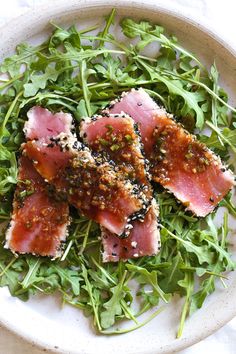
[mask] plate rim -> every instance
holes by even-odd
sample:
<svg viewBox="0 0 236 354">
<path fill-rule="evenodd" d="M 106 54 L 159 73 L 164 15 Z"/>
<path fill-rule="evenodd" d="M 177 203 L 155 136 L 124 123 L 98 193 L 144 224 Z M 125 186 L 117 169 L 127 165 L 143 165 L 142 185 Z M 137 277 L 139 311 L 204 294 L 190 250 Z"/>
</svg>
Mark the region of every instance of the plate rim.
<svg viewBox="0 0 236 354">
<path fill-rule="evenodd" d="M 58 15 L 62 16 L 62 9 L 67 10 L 67 13 L 81 9 L 86 9 L 104 6 L 108 9 L 115 8 L 119 9 L 122 6 L 129 8 L 133 7 L 150 11 L 154 11 L 156 13 L 166 14 L 192 26 L 201 31 L 221 46 L 231 55 L 236 59 L 236 46 L 235 48 L 229 43 L 225 39 L 221 38 L 220 34 L 215 32 L 213 27 L 205 22 L 204 20 L 200 21 L 182 14 L 173 8 L 173 4 L 165 3 L 166 4 L 150 2 L 147 0 L 136 0 L 132 1 L 128 0 L 66 0 L 66 4 L 64 0 L 51 0 L 48 4 L 44 3 L 37 6 L 37 5 L 20 15 L 9 20 L 0 27 L 0 33 L 4 36 L 9 37 L 9 32 L 6 28 L 22 25 L 26 23 L 33 23 L 33 20 L 37 18 L 39 13 L 52 11 L 56 6 L 58 10 L 54 16 Z M 231 305 L 231 306 L 234 311 L 227 311 L 227 315 L 210 328 L 189 339 L 184 338 L 178 342 L 175 342 L 175 347 L 163 351 L 160 353 L 173 353 L 184 349 L 193 345 L 206 338 L 221 328 L 236 316 L 236 307 Z M 4 327 L 19 338 L 31 344 L 33 347 L 42 349 L 49 353 L 58 353 L 69 354 L 69 352 L 62 348 L 56 348 L 42 340 L 34 337 L 26 332 L 21 328 L 7 321 L 6 318 L 2 318 L 0 312 L 0 326 Z M 156 350 L 142 352 L 142 354 L 156 354 Z"/>
</svg>

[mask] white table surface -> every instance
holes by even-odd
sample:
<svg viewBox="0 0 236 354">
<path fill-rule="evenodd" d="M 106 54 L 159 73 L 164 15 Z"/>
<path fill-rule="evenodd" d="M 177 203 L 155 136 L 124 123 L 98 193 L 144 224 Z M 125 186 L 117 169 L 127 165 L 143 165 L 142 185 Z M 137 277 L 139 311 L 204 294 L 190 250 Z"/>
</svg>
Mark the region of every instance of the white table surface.
<svg viewBox="0 0 236 354">
<path fill-rule="evenodd" d="M 164 4 L 168 3 L 172 5 L 173 9 L 206 25 L 215 31 L 236 50 L 236 28 L 235 24 L 236 8 L 236 0 L 230 0 L 219 1 L 215 0 L 149 0 L 156 3 Z M 228 354 L 236 354 L 236 317 L 221 329 L 206 339 L 179 353 L 180 354 L 197 354 L 201 353 Z M 4 328 L 0 327 L 0 354 L 44 354 L 46 351 L 34 347 L 30 344 L 18 338 Z M 0 19 L 0 26 L 4 25 L 8 20 L 21 14 L 33 7 L 37 7 L 41 3 L 52 0 L 1 0 Z M 236 299 L 231 300 L 236 302 Z"/>
</svg>

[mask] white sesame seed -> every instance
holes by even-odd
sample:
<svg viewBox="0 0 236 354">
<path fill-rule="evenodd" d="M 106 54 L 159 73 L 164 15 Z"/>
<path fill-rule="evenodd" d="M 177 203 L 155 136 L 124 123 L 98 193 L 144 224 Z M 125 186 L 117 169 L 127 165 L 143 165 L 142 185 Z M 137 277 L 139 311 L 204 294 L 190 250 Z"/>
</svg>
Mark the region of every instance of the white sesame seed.
<svg viewBox="0 0 236 354">
<path fill-rule="evenodd" d="M 136 248 L 137 244 L 137 242 L 136 241 L 132 241 L 131 244 L 132 247 Z"/>
</svg>

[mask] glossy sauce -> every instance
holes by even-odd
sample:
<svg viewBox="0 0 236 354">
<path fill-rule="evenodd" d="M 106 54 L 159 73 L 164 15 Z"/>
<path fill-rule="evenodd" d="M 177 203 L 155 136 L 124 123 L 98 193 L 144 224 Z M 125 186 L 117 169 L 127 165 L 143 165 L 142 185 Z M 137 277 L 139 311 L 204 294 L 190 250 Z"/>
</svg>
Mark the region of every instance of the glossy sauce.
<svg viewBox="0 0 236 354">
<path fill-rule="evenodd" d="M 9 246 L 14 252 L 25 253 L 31 253 L 44 256 L 56 256 L 60 251 L 61 241 L 65 240 L 66 228 L 69 218 L 69 209 L 67 203 L 60 202 L 50 198 L 48 193 L 47 184 L 44 180 L 37 172 L 33 166 L 31 161 L 26 157 L 22 155 L 20 162 L 18 178 L 19 180 L 14 197 L 12 225 L 8 231 L 11 236 L 9 242 Z"/>
<path fill-rule="evenodd" d="M 138 123 L 146 156 L 151 163 L 150 170 L 153 180 L 159 183 L 170 191 L 190 210 L 198 216 L 204 216 L 213 211 L 218 202 L 227 194 L 234 184 L 233 174 L 228 170 L 222 166 L 221 160 L 195 138 L 197 137 L 190 134 L 179 124 L 163 109 L 159 107 L 143 89 L 138 89 L 123 93 L 121 99 L 113 102 L 109 110 L 112 113 L 119 113 L 122 111 L 128 114 Z"/>
<path fill-rule="evenodd" d="M 92 156 L 88 149 L 83 150 L 70 148 L 66 149 L 57 140 L 56 144 L 39 141 L 31 141 L 24 144 L 24 152 L 30 159 L 34 161 L 34 165 L 37 170 L 55 189 L 57 198 L 68 201 L 77 208 L 85 215 L 98 222 L 112 231 L 119 234 L 123 232 L 129 216 L 142 208 L 143 202 L 136 194 L 136 190 L 134 187 L 124 175 L 122 170 L 114 168 L 114 165 L 107 162 L 100 156 Z"/>
</svg>

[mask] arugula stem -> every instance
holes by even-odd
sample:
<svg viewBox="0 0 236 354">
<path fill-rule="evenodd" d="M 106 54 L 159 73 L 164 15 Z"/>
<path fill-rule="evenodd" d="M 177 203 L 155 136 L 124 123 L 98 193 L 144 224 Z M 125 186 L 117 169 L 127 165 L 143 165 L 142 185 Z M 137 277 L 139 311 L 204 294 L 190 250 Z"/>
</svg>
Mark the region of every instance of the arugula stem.
<svg viewBox="0 0 236 354">
<path fill-rule="evenodd" d="M 6 216 L 8 215 L 4 215 L 0 214 L 0 219 L 3 220 L 9 220 L 10 219 L 10 215 Z"/>
<path fill-rule="evenodd" d="M 39 93 L 34 96 L 29 98 L 30 99 L 25 100 L 24 104 L 19 107 L 22 108 L 27 104 L 38 99 L 41 101 L 46 98 L 57 98 L 68 101 L 77 105 L 78 103 L 78 102 L 70 98 L 63 95 L 56 94 L 46 92 L 48 93 Z"/>
<path fill-rule="evenodd" d="M 214 74 L 215 73 L 217 73 L 216 67 L 215 66 L 215 62 L 213 66 L 212 65 L 212 70 L 214 70 L 214 73 L 212 72 L 211 74 L 211 78 L 213 85 L 213 91 L 217 96 L 218 94 L 218 75 Z M 212 121 L 215 126 L 217 126 L 217 101 L 215 97 L 213 97 L 212 102 Z"/>
<path fill-rule="evenodd" d="M 83 310 L 86 309 L 86 305 L 80 302 L 74 302 L 66 298 L 64 298 L 65 302 L 73 306 L 74 307 L 78 308 Z"/>
<path fill-rule="evenodd" d="M 224 216 L 222 228 L 222 231 L 221 246 L 222 247 L 224 248 L 225 246 L 226 240 L 228 233 L 228 213 L 226 212 L 225 211 Z"/>
<path fill-rule="evenodd" d="M 165 309 L 164 307 L 161 307 L 150 316 L 143 322 L 133 327 L 125 329 L 119 329 L 111 331 L 103 330 L 102 330 L 99 332 L 107 335 L 118 334 L 122 334 L 130 332 L 142 327 L 148 323 L 153 319 Z"/>
<path fill-rule="evenodd" d="M 32 56 L 41 51 L 43 51 L 43 50 L 48 48 L 48 45 L 45 43 L 42 44 L 42 45 L 35 47 L 32 51 L 32 52 L 26 49 L 25 48 L 26 53 L 28 51 L 29 54 L 26 55 L 21 57 L 21 56 L 17 59 L 15 59 L 13 63 L 8 64 L 8 68 L 9 67 L 16 64 L 17 63 L 21 62 L 24 63 L 25 59 L 26 59 Z"/>
<path fill-rule="evenodd" d="M 233 112 L 235 112 L 236 114 L 236 109 L 230 105 L 222 99 L 212 90 L 206 85 L 203 83 L 190 78 L 186 78 L 183 76 L 175 74 L 177 73 L 170 72 L 165 69 L 163 69 L 163 72 L 168 75 L 170 76 L 174 76 L 178 78 L 182 78 L 184 80 L 192 83 L 203 88 L 214 98 L 220 102 L 229 109 Z"/>
<path fill-rule="evenodd" d="M 98 264 L 96 260 L 93 257 L 91 258 L 93 262 L 96 266 L 105 276 L 113 285 L 114 285 L 118 284 L 116 282 L 111 276 L 103 267 Z"/>
<path fill-rule="evenodd" d="M 2 124 L 0 128 L 0 144 L 1 142 L 3 137 L 3 133 L 7 123 L 14 109 L 19 98 L 23 95 L 23 91 L 20 91 L 16 96 L 10 106 L 6 114 Z"/>
<path fill-rule="evenodd" d="M 128 277 L 127 278 L 125 284 L 128 284 L 129 280 L 130 282 L 134 276 L 135 276 L 136 272 L 137 271 L 132 271 Z M 142 259 L 140 258 L 136 263 L 137 267 L 138 266 L 142 263 Z"/>
<path fill-rule="evenodd" d="M 131 51 L 122 43 L 118 42 L 115 40 L 108 38 L 107 38 L 100 36 L 82 36 L 82 38 L 90 40 L 97 40 L 105 42 L 112 44 L 117 47 L 123 50 L 120 54 L 131 54 Z M 114 53 L 116 52 L 114 51 L 113 51 Z M 150 59 L 152 58 L 147 58 Z"/>
<path fill-rule="evenodd" d="M 111 26 L 114 21 L 114 18 L 116 10 L 117 9 L 113 8 L 109 17 L 107 21 L 106 20 L 106 24 L 104 30 L 103 30 L 101 35 L 102 39 L 100 41 L 98 48 L 102 47 L 104 43 L 105 38 L 107 35 Z"/>
<path fill-rule="evenodd" d="M 33 288 L 34 288 L 42 293 L 44 293 L 44 290 L 37 286 L 38 285 L 33 284 Z"/>
<path fill-rule="evenodd" d="M 99 24 L 95 25 L 94 25 L 81 30 L 77 31 L 79 35 L 82 34 L 90 32 L 98 28 L 99 28 Z M 50 21 L 50 24 L 56 28 L 60 30 L 62 30 L 64 29 L 52 21 Z"/>
<path fill-rule="evenodd" d="M 91 26 L 82 30 L 80 30 L 78 31 L 79 35 L 90 32 L 94 30 L 99 28 L 99 24 L 93 26 Z"/>
<path fill-rule="evenodd" d="M 179 74 L 183 79 L 184 77 L 189 75 L 195 72 L 197 70 L 194 68 L 186 72 Z"/>
<path fill-rule="evenodd" d="M 13 79 L 11 79 L 7 81 L 2 85 L 0 87 L 0 91 L 4 89 L 8 86 L 10 85 L 17 80 L 23 77 L 23 74 L 21 74 L 17 76 L 12 78 Z"/>
<path fill-rule="evenodd" d="M 41 260 L 40 259 L 36 259 L 35 261 L 34 259 L 34 263 L 32 267 L 31 265 L 29 268 L 29 270 L 25 277 L 21 283 L 23 289 L 27 289 L 28 285 L 29 285 L 30 279 L 37 271 L 41 264 Z"/>
<path fill-rule="evenodd" d="M 184 240 L 176 235 L 170 231 L 163 225 L 159 223 L 159 225 L 161 228 L 166 230 L 168 234 L 174 238 L 175 239 L 181 242 L 184 242 Z"/>
<path fill-rule="evenodd" d="M 90 106 L 89 90 L 87 85 L 87 81 L 85 77 L 86 63 L 84 60 L 82 60 L 80 66 L 80 75 L 81 83 L 82 87 L 83 95 L 85 102 L 86 107 L 88 116 L 90 117 L 92 115 L 91 104 Z"/>
<path fill-rule="evenodd" d="M 225 137 L 221 132 L 214 124 L 209 121 L 206 121 L 206 125 L 208 126 L 217 133 L 220 138 L 231 147 L 232 151 L 236 154 L 236 147 L 226 138 Z"/>
<path fill-rule="evenodd" d="M 65 260 L 72 246 L 74 241 L 72 240 L 70 240 L 67 246 L 65 251 L 62 256 L 60 260 L 63 261 Z"/>
<path fill-rule="evenodd" d="M 101 327 L 99 318 L 96 305 L 95 306 L 95 301 L 93 295 L 91 285 L 88 279 L 87 270 L 83 264 L 82 267 L 85 282 L 90 299 L 94 314 L 95 322 L 97 325 L 99 331 L 103 330 L 102 329 Z"/>
<path fill-rule="evenodd" d="M 78 254 L 81 255 L 82 255 L 86 247 L 89 234 L 92 223 L 92 220 L 89 220 L 85 234 L 82 246 Z"/>
<path fill-rule="evenodd" d="M 79 53 L 71 55 L 73 54 L 71 54 L 60 52 L 60 53 L 59 57 L 58 55 L 54 57 L 49 57 L 45 56 L 45 59 L 52 62 L 56 60 L 59 61 L 72 60 L 77 62 L 81 62 L 83 60 L 91 60 L 92 58 L 96 58 L 104 54 L 109 54 L 107 53 L 115 54 L 119 54 L 124 55 L 126 54 L 124 51 L 108 49 L 98 49 L 85 53 L 87 52 L 81 51 L 76 51 Z"/>
<path fill-rule="evenodd" d="M 236 210 L 235 210 L 233 205 L 230 203 L 224 198 L 221 203 L 222 203 L 222 206 L 224 206 L 230 211 L 230 215 L 231 213 L 235 218 L 236 216 Z"/>
<path fill-rule="evenodd" d="M 128 318 L 133 320 L 136 324 L 140 324 L 139 323 L 128 307 L 125 301 L 122 298 L 121 302 L 121 306 L 124 312 Z"/>
<path fill-rule="evenodd" d="M 188 284 L 187 291 L 184 304 L 182 311 L 181 316 L 179 327 L 177 334 L 177 338 L 180 338 L 182 335 L 186 318 L 189 311 L 191 296 L 193 292 L 193 283 L 194 285 L 193 278 L 193 274 L 189 272 L 186 272 L 186 281 Z"/>
<path fill-rule="evenodd" d="M 158 97 L 156 98 L 159 99 L 163 104 L 165 108 L 167 108 L 166 106 L 166 102 L 162 96 L 156 92 L 152 90 L 146 89 L 144 90 L 152 96 Z"/>
<path fill-rule="evenodd" d="M 220 279 L 222 283 L 224 288 L 228 288 L 225 282 L 224 281 L 223 277 L 220 278 Z"/>
<path fill-rule="evenodd" d="M 228 278 L 222 274 L 219 274 L 215 272 L 210 271 L 206 271 L 205 273 L 210 275 L 214 275 L 216 277 L 228 280 Z"/>
<path fill-rule="evenodd" d="M 15 257 L 13 258 L 12 259 L 0 274 L 0 277 L 2 277 L 6 272 L 13 264 L 16 260 L 18 258 Z"/>
<path fill-rule="evenodd" d="M 135 317 L 138 317 L 144 313 L 151 309 L 151 305 L 148 303 L 146 303 L 144 307 L 135 314 Z"/>
</svg>

